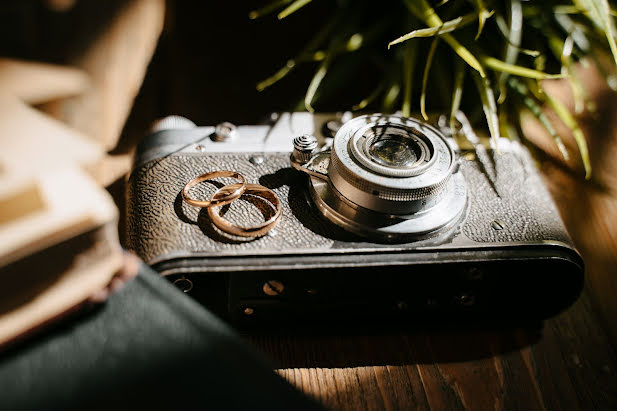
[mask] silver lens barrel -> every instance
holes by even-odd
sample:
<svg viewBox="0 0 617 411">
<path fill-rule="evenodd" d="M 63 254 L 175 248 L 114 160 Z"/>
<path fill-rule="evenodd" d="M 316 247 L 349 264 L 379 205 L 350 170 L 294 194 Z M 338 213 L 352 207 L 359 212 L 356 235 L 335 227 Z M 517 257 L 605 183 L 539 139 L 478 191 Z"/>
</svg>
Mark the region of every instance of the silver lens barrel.
<svg viewBox="0 0 617 411">
<path fill-rule="evenodd" d="M 418 120 L 396 116 L 375 114 L 356 118 L 344 124 L 335 135 L 328 174 L 332 185 L 343 197 L 360 206 L 374 211 L 397 215 L 411 214 L 431 207 L 440 201 L 453 170 L 455 160 L 453 150 L 439 131 Z"/>
</svg>

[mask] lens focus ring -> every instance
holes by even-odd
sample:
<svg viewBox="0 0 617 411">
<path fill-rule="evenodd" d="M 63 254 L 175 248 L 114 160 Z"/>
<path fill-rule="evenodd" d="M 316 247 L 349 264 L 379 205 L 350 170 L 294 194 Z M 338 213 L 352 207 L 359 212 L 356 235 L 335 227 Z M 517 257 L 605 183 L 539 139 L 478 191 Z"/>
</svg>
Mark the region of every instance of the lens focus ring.
<svg viewBox="0 0 617 411">
<path fill-rule="evenodd" d="M 334 140 L 328 174 L 332 185 L 345 198 L 358 205 L 372 210 L 394 214 L 414 213 L 434 204 L 446 186 L 452 172 L 454 163 L 454 153 L 442 134 L 428 125 L 417 120 L 398 116 L 377 115 L 359 117 L 347 122 L 337 133 Z"/>
<path fill-rule="evenodd" d="M 399 189 L 395 189 L 377 185 L 358 178 L 346 168 L 334 151 L 331 156 L 331 165 L 343 179 L 356 188 L 362 191 L 376 196 L 382 199 L 394 201 L 410 201 L 421 200 L 437 194 L 440 190 L 444 188 L 447 183 L 449 176 L 444 180 L 440 181 L 439 183 L 416 189 L 412 191 L 402 191 Z"/>
</svg>

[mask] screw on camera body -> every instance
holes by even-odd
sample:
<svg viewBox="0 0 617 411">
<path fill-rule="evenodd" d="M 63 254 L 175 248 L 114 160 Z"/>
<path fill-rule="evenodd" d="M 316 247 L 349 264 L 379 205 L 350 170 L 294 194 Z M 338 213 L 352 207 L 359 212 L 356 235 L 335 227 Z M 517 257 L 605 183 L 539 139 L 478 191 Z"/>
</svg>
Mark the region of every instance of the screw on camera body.
<svg viewBox="0 0 617 411">
<path fill-rule="evenodd" d="M 210 137 L 212 141 L 219 142 L 227 141 L 232 138 L 235 134 L 236 130 L 236 126 L 229 122 L 223 122 L 216 125 L 214 133 Z"/>
<path fill-rule="evenodd" d="M 455 296 L 454 298 L 454 302 L 458 305 L 466 307 L 470 307 L 474 305 L 475 303 L 475 297 L 473 294 L 467 293 L 459 293 L 461 294 Z"/>
<path fill-rule="evenodd" d="M 409 306 L 408 306 L 407 302 L 403 301 L 400 301 L 396 303 L 396 308 L 400 311 L 404 311 L 408 310 Z"/>
<path fill-rule="evenodd" d="M 274 280 L 270 280 L 265 282 L 262 288 L 262 289 L 264 293 L 265 294 L 269 296 L 277 296 L 282 294 L 284 290 L 284 285 L 280 281 Z"/>
<path fill-rule="evenodd" d="M 262 156 L 252 156 L 249 158 L 249 162 L 250 162 L 254 165 L 260 165 L 264 163 L 264 157 Z"/>
<path fill-rule="evenodd" d="M 505 224 L 502 221 L 498 220 L 494 220 L 491 224 L 491 226 L 494 230 L 499 231 L 503 230 L 505 228 Z"/>
<path fill-rule="evenodd" d="M 193 282 L 182 275 L 181 277 L 173 281 L 173 284 L 179 289 L 185 293 L 186 293 L 190 292 L 193 288 Z"/>
</svg>

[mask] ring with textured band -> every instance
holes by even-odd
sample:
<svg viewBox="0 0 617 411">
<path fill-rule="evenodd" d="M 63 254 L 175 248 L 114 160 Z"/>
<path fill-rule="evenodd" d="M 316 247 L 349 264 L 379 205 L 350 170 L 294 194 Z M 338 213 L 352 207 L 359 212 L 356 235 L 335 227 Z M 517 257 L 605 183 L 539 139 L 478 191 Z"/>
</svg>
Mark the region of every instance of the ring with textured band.
<svg viewBox="0 0 617 411">
<path fill-rule="evenodd" d="M 220 206 L 228 204 L 240 197 L 245 191 L 247 185 L 245 177 L 234 171 L 221 170 L 203 174 L 190 180 L 184 187 L 182 191 L 182 197 L 187 203 L 196 207 L 204 207 L 208 208 L 216 206 Z M 205 181 L 221 177 L 228 177 L 235 178 L 241 182 L 233 185 L 235 190 L 227 190 L 226 194 L 219 195 L 215 200 L 213 195 L 209 201 L 197 200 L 190 197 L 189 190 L 196 185 L 204 181 Z M 221 191 L 220 188 L 217 192 Z"/>
<path fill-rule="evenodd" d="M 218 213 L 217 207 L 212 207 L 208 208 L 208 214 L 213 224 L 222 231 L 226 233 L 243 237 L 257 237 L 262 236 L 269 232 L 278 222 L 281 216 L 282 212 L 281 202 L 275 193 L 269 189 L 263 186 L 255 184 L 246 184 L 246 188 L 243 195 L 251 195 L 263 199 L 272 207 L 273 213 L 265 222 L 254 226 L 244 227 L 233 224 Z M 241 184 L 232 184 L 218 189 L 212 196 L 212 201 L 216 201 L 220 198 L 224 198 L 228 196 L 227 192 L 235 192 Z"/>
</svg>

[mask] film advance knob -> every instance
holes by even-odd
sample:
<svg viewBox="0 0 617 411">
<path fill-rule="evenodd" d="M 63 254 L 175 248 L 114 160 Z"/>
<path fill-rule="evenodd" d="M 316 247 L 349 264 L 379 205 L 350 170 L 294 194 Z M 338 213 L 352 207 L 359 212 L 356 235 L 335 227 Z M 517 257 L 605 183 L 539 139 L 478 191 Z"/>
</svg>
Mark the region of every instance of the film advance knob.
<svg viewBox="0 0 617 411">
<path fill-rule="evenodd" d="M 309 161 L 318 145 L 316 137 L 308 134 L 305 134 L 294 138 L 293 143 L 294 148 L 293 153 L 293 158 L 297 163 L 304 164 Z"/>
</svg>

